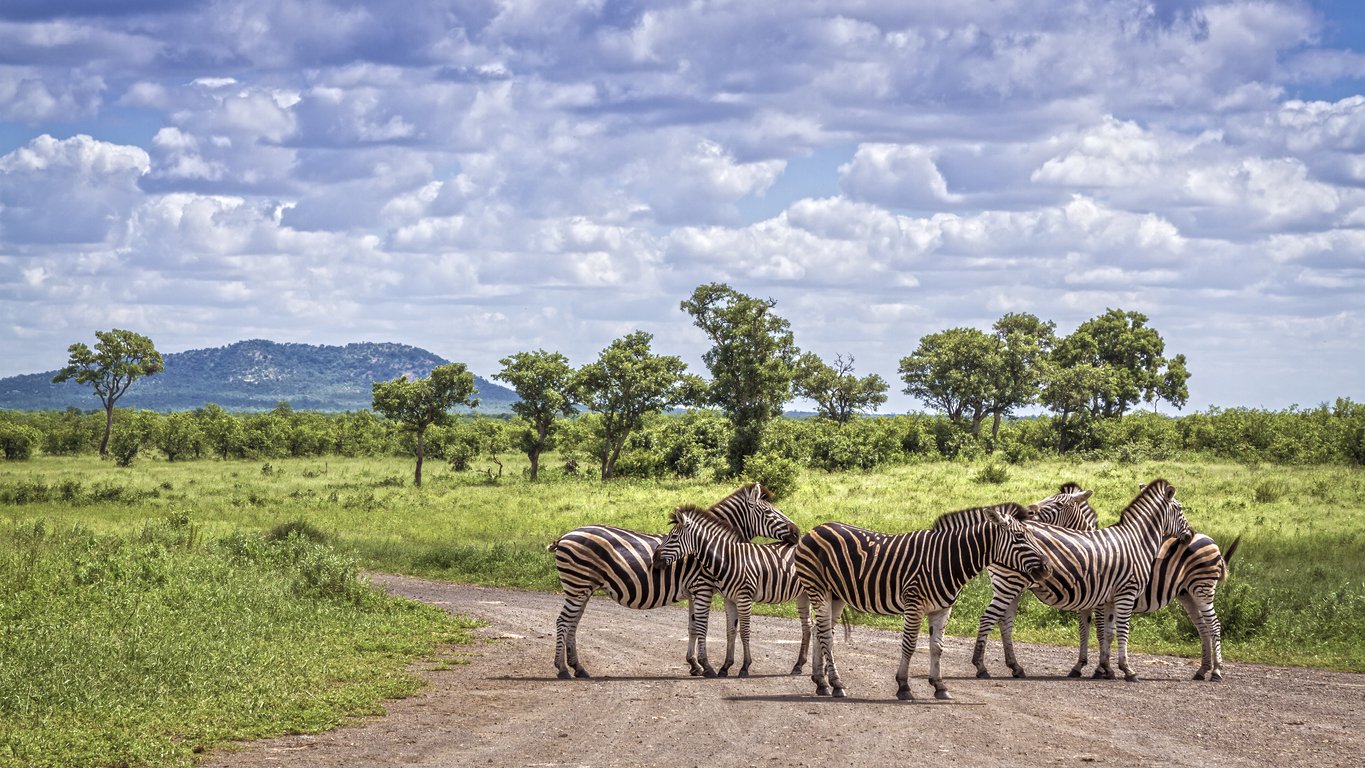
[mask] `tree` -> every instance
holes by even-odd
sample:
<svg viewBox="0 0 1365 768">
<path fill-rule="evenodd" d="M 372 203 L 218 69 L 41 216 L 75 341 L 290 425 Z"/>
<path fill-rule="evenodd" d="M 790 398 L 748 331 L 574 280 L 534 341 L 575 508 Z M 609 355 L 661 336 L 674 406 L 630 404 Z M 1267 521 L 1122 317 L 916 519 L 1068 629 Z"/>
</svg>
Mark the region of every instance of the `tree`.
<svg viewBox="0 0 1365 768">
<path fill-rule="evenodd" d="M 758 451 L 764 426 L 782 413 L 783 405 L 792 397 L 792 385 L 799 351 L 795 345 L 788 321 L 773 313 L 776 301 L 752 298 L 718 282 L 698 286 L 690 298 L 681 302 L 681 308 L 692 316 L 695 323 L 714 344 L 702 357 L 712 376 L 707 396 L 709 402 L 719 407 L 731 421 L 734 430 L 727 456 L 731 475 L 741 474 L 746 459 Z"/>
<path fill-rule="evenodd" d="M 416 435 L 414 485 L 421 487 L 425 446 L 424 442 L 427 429 L 434 424 L 445 424 L 450 418 L 449 409 L 461 405 L 474 408 L 478 403 L 473 374 L 467 371 L 464 363 L 454 363 L 435 367 L 428 378 L 409 379 L 402 375 L 389 382 L 375 382 L 372 386 L 373 408 L 380 413 Z"/>
<path fill-rule="evenodd" d="M 916 352 L 900 361 L 899 373 L 906 385 L 903 391 L 919 399 L 929 406 L 943 411 L 954 424 L 961 425 L 969 417 L 971 435 L 978 435 L 982 421 L 990 412 L 997 377 L 995 373 L 996 340 L 982 331 L 971 328 L 954 328 L 922 337 Z"/>
<path fill-rule="evenodd" d="M 991 436 L 993 440 L 997 438 L 1002 417 L 1008 415 L 1016 409 L 1035 402 L 1046 373 L 1050 354 L 1055 343 L 1055 324 L 1028 313 L 1008 313 L 995 322 L 993 329 L 996 348 L 990 368 L 992 383 L 988 409 L 993 417 Z"/>
<path fill-rule="evenodd" d="M 245 441 L 245 432 L 240 420 L 215 403 L 209 403 L 194 412 L 200 432 L 211 451 L 222 460 L 226 460 L 232 456 L 241 454 Z"/>
<path fill-rule="evenodd" d="M 874 410 L 886 402 L 888 383 L 878 374 L 871 374 L 860 379 L 853 372 L 854 357 L 837 355 L 833 367 L 827 364 L 813 353 L 805 353 L 797 360 L 793 385 L 794 394 L 812 400 L 817 404 L 819 417 L 843 424 L 849 422 L 856 412 Z"/>
<path fill-rule="evenodd" d="M 60 383 L 73 379 L 78 383 L 91 385 L 103 405 L 106 415 L 104 432 L 99 449 L 100 457 L 106 456 L 112 427 L 114 406 L 136 379 L 158 373 L 164 369 L 163 359 L 149 338 L 128 330 L 96 331 L 98 340 L 93 351 L 86 344 L 78 342 L 69 346 L 69 363 L 54 376 L 53 383 Z"/>
<path fill-rule="evenodd" d="M 604 481 L 611 478 L 617 460 L 630 434 L 642 425 L 645 416 L 668 408 L 693 402 L 701 385 L 697 377 L 686 375 L 686 365 L 679 357 L 654 355 L 650 349 L 652 334 L 636 331 L 614 341 L 600 353 L 596 361 L 582 367 L 574 377 L 573 390 L 575 398 L 591 411 L 601 414 L 602 446 L 599 452 L 601 477 Z"/>
<path fill-rule="evenodd" d="M 537 480 L 540 456 L 550 447 L 559 416 L 571 416 L 575 411 L 572 394 L 573 371 L 564 355 L 538 350 L 534 352 L 521 352 L 500 360 L 503 367 L 493 378 L 510 384 L 520 399 L 511 406 L 513 411 L 529 422 L 529 429 L 524 433 L 521 445 L 530 460 L 530 480 Z"/>
<path fill-rule="evenodd" d="M 1057 344 L 1052 360 L 1060 368 L 1070 368 L 1087 365 L 1096 369 L 1099 375 L 1089 378 L 1093 387 L 1089 393 L 1089 415 L 1098 418 L 1119 418 L 1138 402 L 1152 402 L 1159 397 L 1181 408 L 1188 397 L 1186 382 L 1190 376 L 1183 354 L 1168 360 L 1164 356 L 1165 344 L 1159 333 L 1147 325 L 1148 318 L 1142 313 L 1110 308 L 1106 313 L 1082 323 L 1073 333 Z"/>
</svg>

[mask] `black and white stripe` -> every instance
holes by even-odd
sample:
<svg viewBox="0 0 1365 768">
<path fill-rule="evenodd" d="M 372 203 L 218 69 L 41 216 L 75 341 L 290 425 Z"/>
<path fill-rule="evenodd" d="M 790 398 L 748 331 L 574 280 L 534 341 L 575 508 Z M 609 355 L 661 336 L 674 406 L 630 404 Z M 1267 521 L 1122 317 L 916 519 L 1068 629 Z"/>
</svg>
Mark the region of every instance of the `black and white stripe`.
<svg viewBox="0 0 1365 768">
<path fill-rule="evenodd" d="M 706 654 L 706 632 L 713 587 L 701 574 L 700 564 L 693 560 L 679 562 L 667 568 L 652 568 L 652 554 L 665 536 L 605 525 L 589 525 L 569 531 L 546 549 L 553 553 L 565 601 L 556 623 L 555 664 L 560 678 L 574 677 L 590 676 L 579 660 L 576 639 L 577 627 L 593 591 L 603 589 L 613 600 L 628 608 L 653 609 L 686 599 L 690 600 L 688 662 L 692 675 L 716 676 Z M 761 535 L 794 543 L 799 532 L 795 524 L 773 505 L 770 494 L 757 483 L 743 486 L 704 512 L 724 523 L 743 541 Z"/>
<path fill-rule="evenodd" d="M 734 660 L 735 636 L 737 631 L 743 646 L 743 662 L 737 676 L 747 678 L 751 664 L 750 641 L 750 622 L 753 603 L 778 603 L 795 600 L 801 620 L 802 639 L 797 661 L 790 673 L 798 674 L 807 660 L 811 629 L 808 599 L 796 577 L 794 564 L 795 546 L 786 543 L 754 544 L 745 540 L 722 522 L 694 508 L 678 507 L 670 518 L 674 526 L 654 553 L 655 567 L 666 568 L 683 559 L 694 558 L 701 564 L 705 578 L 725 596 L 727 613 L 727 650 L 725 662 L 717 672 L 722 676 L 726 675 Z"/>
<path fill-rule="evenodd" d="M 1110 667 L 1110 644 L 1116 636 L 1118 641 L 1118 667 L 1129 681 L 1138 679 L 1126 662 L 1129 622 L 1165 539 L 1175 537 L 1184 545 L 1193 536 L 1171 484 L 1159 479 L 1146 487 L 1123 512 L 1118 524 L 1093 531 L 1077 531 L 1044 524 L 1025 523 L 1047 554 L 1050 576 L 1039 581 L 1008 567 L 991 569 L 993 599 L 981 617 L 972 660 L 980 677 L 989 677 L 984 664 L 985 645 L 991 627 L 1007 614 L 1012 617 L 1025 590 L 1031 588 L 1040 601 L 1059 609 L 1088 614 L 1102 608 L 1105 617 L 1100 634 L 1100 656 L 1096 677 L 1113 677 Z M 1006 661 L 1015 669 L 1011 642 Z M 1009 636 L 1002 624 L 1002 637 Z"/>
<path fill-rule="evenodd" d="M 1039 579 L 1046 575 L 1046 560 L 1031 532 L 1015 518 L 1027 514 L 1018 504 L 1006 504 L 945 514 L 929 529 L 894 535 L 871 531 L 839 522 L 819 525 L 801 538 L 796 555 L 797 576 L 808 593 L 816 624 L 815 651 L 812 666 L 817 695 L 846 696 L 832 653 L 832 622 L 846 604 L 862 612 L 904 616 L 900 662 L 896 675 L 898 699 L 909 700 L 908 667 L 922 623 L 927 616 L 930 630 L 929 682 L 934 686 L 936 699 L 951 699 L 942 681 L 939 667 L 944 629 L 954 602 L 967 582 L 989 564 L 997 564 Z"/>
</svg>

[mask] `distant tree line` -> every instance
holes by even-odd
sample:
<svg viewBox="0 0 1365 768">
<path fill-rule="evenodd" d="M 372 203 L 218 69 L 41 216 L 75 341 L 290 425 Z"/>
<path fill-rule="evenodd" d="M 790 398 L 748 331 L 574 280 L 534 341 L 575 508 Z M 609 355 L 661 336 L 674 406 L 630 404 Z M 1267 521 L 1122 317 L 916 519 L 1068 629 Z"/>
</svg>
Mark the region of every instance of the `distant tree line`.
<svg viewBox="0 0 1365 768">
<path fill-rule="evenodd" d="M 1189 372 L 1184 355 L 1167 356 L 1163 339 L 1142 313 L 1111 309 L 1058 338 L 1054 324 L 1027 313 L 1006 313 L 988 330 L 953 328 L 924 336 L 898 367 L 904 390 L 940 414 L 867 418 L 886 402 L 889 384 L 878 375 L 857 376 L 852 356 L 836 355 L 832 364 L 797 347 L 789 323 L 775 312 L 776 304 L 713 282 L 699 286 L 680 306 L 713 345 L 702 355 L 711 378 L 692 375 L 679 357 L 654 353 L 651 334 L 637 330 L 609 343 L 594 360 L 576 369 L 558 352 L 522 351 L 503 359 L 495 378 L 511 386 L 520 398 L 510 419 L 455 417 L 451 410 L 478 404 L 474 379 L 461 362 L 436 367 L 426 378 L 403 377 L 373 384 L 373 410 L 332 415 L 296 411 L 283 401 L 270 413 L 234 414 L 212 404 L 192 412 L 164 414 L 115 410 L 114 403 L 135 379 L 161 370 L 161 359 L 149 339 L 127 331 L 100 333 L 96 351 L 72 344 L 70 364 L 56 377 L 91 384 L 104 407 L 103 429 L 94 437 L 88 416 L 78 411 L 0 415 L 0 447 L 6 458 L 83 452 L 93 440 L 122 465 L 151 450 L 169 460 L 404 453 L 416 457 L 414 484 L 421 485 L 423 462 L 430 456 L 466 469 L 474 458 L 518 450 L 529 458 L 531 479 L 538 479 L 544 457 L 555 450 L 564 471 L 600 477 L 714 474 L 719 477 L 789 474 L 802 468 L 865 469 L 888 462 L 994 454 L 1009 463 L 1065 453 L 1122 458 L 1158 458 L 1182 451 L 1208 451 L 1227 458 L 1284 462 L 1363 461 L 1361 406 L 1345 399 L 1313 410 L 1263 411 L 1232 408 L 1173 419 L 1154 413 L 1159 400 L 1181 409 L 1187 401 Z M 818 410 L 810 421 L 779 418 L 794 396 L 810 399 Z M 1029 407 L 1042 408 L 1043 417 L 1017 418 Z"/>
</svg>

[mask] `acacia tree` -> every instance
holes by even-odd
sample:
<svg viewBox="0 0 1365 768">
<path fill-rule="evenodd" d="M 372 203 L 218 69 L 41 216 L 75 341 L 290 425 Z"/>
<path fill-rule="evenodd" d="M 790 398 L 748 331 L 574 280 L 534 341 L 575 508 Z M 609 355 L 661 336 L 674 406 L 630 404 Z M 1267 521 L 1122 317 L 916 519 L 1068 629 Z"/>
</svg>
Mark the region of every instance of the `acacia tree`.
<svg viewBox="0 0 1365 768">
<path fill-rule="evenodd" d="M 91 385 L 106 411 L 105 426 L 99 449 L 100 457 L 106 456 L 112 427 L 114 406 L 135 380 L 158 373 L 164 369 L 163 359 L 148 337 L 124 329 L 114 329 L 107 331 L 96 331 L 97 342 L 93 351 L 85 344 L 80 342 L 70 345 L 68 364 L 53 377 L 53 384 L 73 379 L 78 383 Z"/>
<path fill-rule="evenodd" d="M 655 355 L 650 350 L 652 334 L 636 331 L 614 341 L 600 353 L 596 361 L 582 367 L 573 378 L 574 397 L 591 411 L 601 414 L 602 447 L 600 451 L 600 471 L 602 481 L 612 478 L 615 465 L 630 434 L 641 426 L 646 416 L 674 406 L 688 404 L 696 398 L 700 383 L 697 377 L 686 375 L 686 365 L 679 357 Z"/>
<path fill-rule="evenodd" d="M 537 480 L 540 456 L 550 447 L 559 416 L 569 416 L 575 413 L 572 392 L 573 371 L 564 355 L 538 350 L 534 352 L 521 352 L 500 360 L 503 369 L 492 377 L 512 385 L 520 400 L 512 405 L 512 410 L 529 422 L 529 429 L 522 433 L 521 446 L 530 460 L 530 480 Z"/>
<path fill-rule="evenodd" d="M 854 357 L 837 355 L 833 366 L 827 364 L 813 353 L 805 353 L 797 360 L 793 388 L 796 395 L 812 400 L 817 404 L 819 417 L 841 424 L 849 422 L 856 412 L 874 410 L 886 402 L 888 383 L 880 376 L 874 373 L 859 379 L 853 372 Z"/>
<path fill-rule="evenodd" d="M 782 413 L 783 404 L 790 400 L 798 353 L 788 321 L 773 313 L 776 302 L 771 299 L 761 300 L 743 294 L 722 283 L 712 283 L 698 286 L 690 298 L 681 302 L 680 308 L 692 316 L 695 323 L 714 344 L 702 357 L 713 377 L 707 392 L 707 400 L 721 409 L 730 420 L 734 429 L 727 455 L 731 475 L 738 475 L 743 471 L 745 460 L 758 451 L 764 426 Z"/>
<path fill-rule="evenodd" d="M 950 420 L 960 426 L 970 418 L 970 431 L 973 436 L 979 435 L 981 423 L 990 412 L 994 386 L 997 345 L 995 339 L 980 330 L 972 328 L 954 328 L 922 337 L 916 351 L 900 361 L 899 373 L 906 385 L 903 391 L 919 399 L 931 407 L 944 411 Z"/>
<path fill-rule="evenodd" d="M 1165 342 L 1157 331 L 1147 325 L 1148 318 L 1140 312 L 1109 309 L 1106 313 L 1084 322 L 1070 335 L 1057 344 L 1052 360 L 1059 369 L 1090 365 L 1098 372 L 1096 376 L 1084 377 L 1090 383 L 1088 415 L 1097 418 L 1118 418 L 1140 402 L 1153 402 L 1158 398 L 1167 400 L 1179 409 L 1188 399 L 1187 381 L 1190 375 L 1183 355 L 1177 355 L 1169 360 L 1164 357 Z"/>
<path fill-rule="evenodd" d="M 422 482 L 422 471 L 425 449 L 425 434 L 430 425 L 447 423 L 451 417 L 449 410 L 458 405 L 473 407 L 478 405 L 473 374 L 467 371 L 464 363 L 451 363 L 433 368 L 428 378 L 409 379 L 402 375 L 389 382 L 375 382 L 372 386 L 373 408 L 380 413 L 416 435 L 416 465 L 413 483 L 420 488 Z"/>
</svg>

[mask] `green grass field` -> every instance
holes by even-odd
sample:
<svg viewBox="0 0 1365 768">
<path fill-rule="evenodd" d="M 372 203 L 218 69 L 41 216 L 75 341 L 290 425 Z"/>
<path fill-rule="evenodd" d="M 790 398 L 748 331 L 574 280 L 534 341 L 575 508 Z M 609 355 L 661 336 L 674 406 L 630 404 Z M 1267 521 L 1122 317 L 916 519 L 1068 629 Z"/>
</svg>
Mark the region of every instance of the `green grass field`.
<svg viewBox="0 0 1365 768">
<path fill-rule="evenodd" d="M 15 526 L 41 519 L 53 527 L 81 525 L 100 532 L 130 532 L 169 514 L 185 515 L 208 536 L 222 536 L 239 529 L 262 531 L 289 521 L 304 521 L 326 532 L 339 548 L 354 554 L 365 567 L 482 584 L 556 590 L 557 583 L 546 545 L 564 531 L 585 523 L 610 523 L 644 530 L 663 531 L 667 510 L 680 503 L 710 504 L 732 491 L 736 484 L 698 481 L 599 482 L 552 476 L 534 485 L 520 477 L 525 458 L 507 455 L 507 475 L 495 483 L 480 471 L 456 473 L 439 464 L 429 464 L 424 488 L 412 488 L 410 459 L 306 459 L 262 462 L 140 462 L 125 470 L 93 458 L 45 458 L 0 465 L 0 498 Z M 945 462 L 896 466 L 869 473 L 804 472 L 799 490 L 779 504 L 803 529 L 828 520 L 842 520 L 891 533 L 926 526 L 941 512 L 1011 500 L 1029 503 L 1070 479 L 1096 491 L 1092 502 L 1108 525 L 1144 482 L 1163 476 L 1175 485 L 1193 526 L 1225 544 L 1242 534 L 1229 582 L 1220 589 L 1218 609 L 1225 628 L 1225 654 L 1230 660 L 1312 665 L 1365 672 L 1365 470 L 1342 466 L 1252 466 L 1195 460 L 1131 464 L 1053 461 L 1007 467 L 1004 483 L 985 482 L 981 465 Z M 1133 644 L 1137 650 L 1198 656 L 1199 641 L 1177 605 L 1135 621 Z M 1074 642 L 1074 620 L 1028 598 L 1016 626 L 1019 640 L 1068 644 Z M 990 592 L 981 576 L 962 594 L 949 627 L 953 634 L 972 635 Z M 868 622 L 899 627 L 897 620 L 866 617 Z"/>
</svg>

